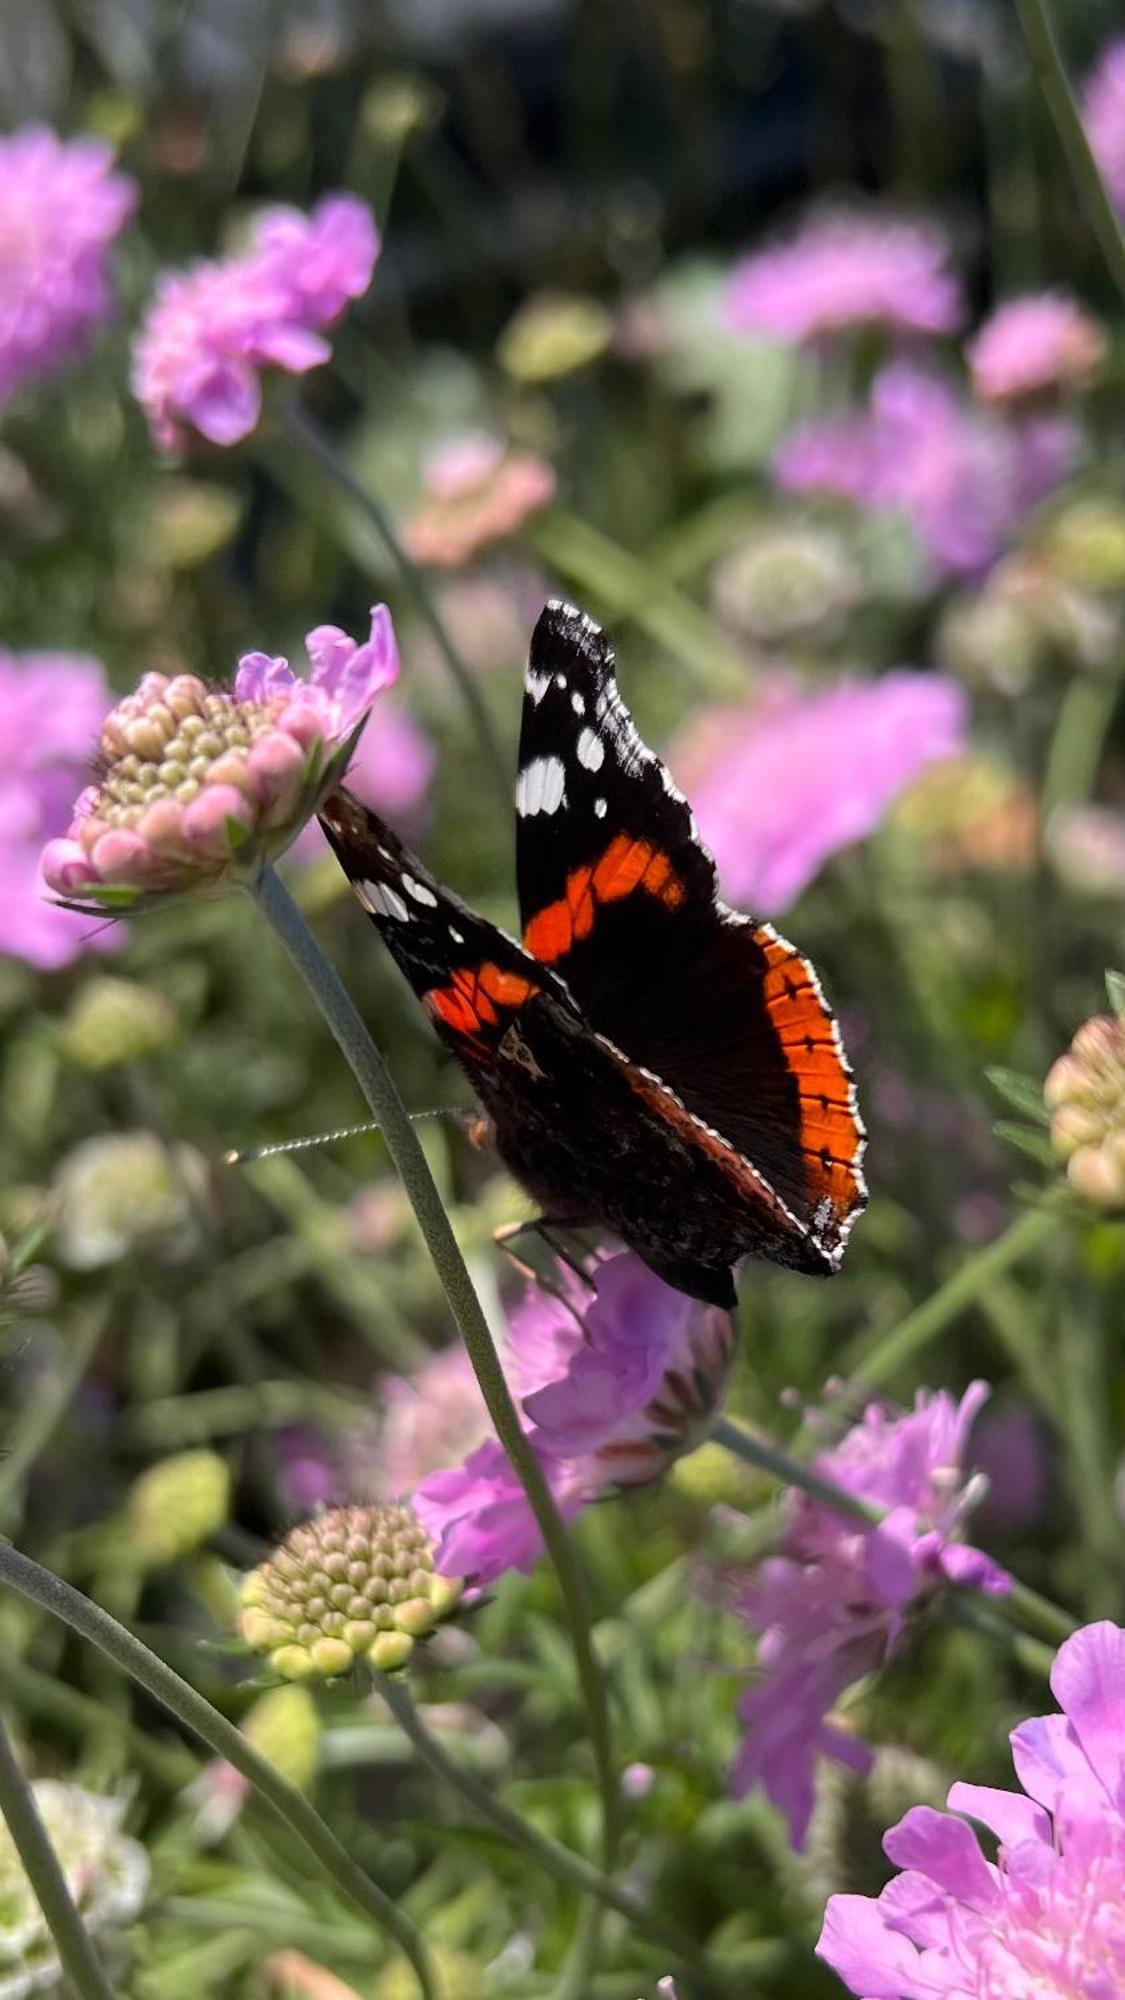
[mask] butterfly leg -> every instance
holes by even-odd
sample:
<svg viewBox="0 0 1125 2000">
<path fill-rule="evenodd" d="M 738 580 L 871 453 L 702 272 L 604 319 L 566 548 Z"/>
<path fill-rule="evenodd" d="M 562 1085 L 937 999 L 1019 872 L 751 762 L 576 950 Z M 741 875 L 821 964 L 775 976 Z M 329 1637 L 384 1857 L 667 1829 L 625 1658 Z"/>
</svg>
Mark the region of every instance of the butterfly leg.
<svg viewBox="0 0 1125 2000">
<path fill-rule="evenodd" d="M 591 1284 L 589 1274 L 575 1255 L 553 1232 L 560 1230 L 574 1230 L 585 1226 L 579 1220 L 569 1217 L 538 1216 L 502 1225 L 493 1232 L 493 1241 L 509 1258 L 520 1274 L 541 1285 L 544 1281 L 532 1267 L 509 1247 L 522 1235 L 535 1235 L 559 1261 L 563 1263 L 586 1284 Z"/>
</svg>

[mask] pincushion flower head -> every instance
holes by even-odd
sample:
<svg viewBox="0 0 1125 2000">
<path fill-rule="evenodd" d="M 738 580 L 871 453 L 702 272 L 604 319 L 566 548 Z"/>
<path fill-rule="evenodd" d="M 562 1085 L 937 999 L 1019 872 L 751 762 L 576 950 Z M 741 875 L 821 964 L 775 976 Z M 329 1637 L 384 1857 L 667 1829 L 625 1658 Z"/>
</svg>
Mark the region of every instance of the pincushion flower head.
<svg viewBox="0 0 1125 2000">
<path fill-rule="evenodd" d="M 1001 304 L 984 324 L 966 350 L 975 394 L 985 401 L 1017 403 L 1056 390 L 1074 389 L 1086 385 L 1106 353 L 1106 338 L 1097 324 L 1074 299 L 1058 291 L 1017 297 Z"/>
<path fill-rule="evenodd" d="M 788 242 L 760 250 L 739 262 L 732 273 L 728 298 L 728 320 L 738 331 L 767 333 L 795 343 L 875 326 L 897 334 L 938 334 L 951 332 L 962 320 L 963 306 L 959 284 L 948 266 L 949 246 L 941 230 L 929 222 L 854 212 L 812 215 Z"/>
<path fill-rule="evenodd" d="M 1045 1080 L 1044 1098 L 1051 1117 L 1051 1141 L 1057 1157 L 1065 1164 L 1071 1185 L 1095 1205 L 1118 1213 L 1125 1208 L 1125 1020 L 1107 1015 L 1087 1020 L 1075 1035 L 1070 1050 L 1056 1061 Z"/>
<path fill-rule="evenodd" d="M 1022 1723 L 1008 1739 L 1022 1792 L 958 1782 L 948 1793 L 948 1812 L 915 1806 L 885 1835 L 884 1850 L 900 1872 L 876 1898 L 841 1894 L 830 1898 L 817 1950 L 853 1994 L 876 2000 L 1112 2000 L 1125 1990 L 1125 1630 L 1107 1621 L 1088 1625 L 1063 1643 L 1054 1660 L 1050 1687 L 1062 1711 Z M 986 1859 L 973 1823 L 990 1836 Z"/>
<path fill-rule="evenodd" d="M 106 270 L 110 246 L 135 208 L 137 191 L 132 179 L 114 170 L 112 150 L 101 140 L 88 136 L 65 142 L 44 126 L 29 126 L 0 141 L 0 183 L 4 191 L 0 212 L 0 404 L 24 383 L 45 376 L 82 354 L 94 329 L 108 318 L 113 304 Z"/>
<path fill-rule="evenodd" d="M 275 1552 L 246 1577 L 242 1586 L 242 1635 L 249 1648 L 266 1656 L 274 1671 L 286 1680 L 337 1677 L 362 1659 L 384 1672 L 405 1666 L 416 1640 L 425 1637 L 455 1606 L 461 1590 L 456 1581 L 435 1574 L 431 1539 L 415 1514 L 404 1505 L 345 1506 L 324 1512 L 291 1532 Z"/>
<path fill-rule="evenodd" d="M 595 1261 L 589 1284 L 562 1270 L 554 1292 L 531 1284 L 512 1313 L 505 1365 L 531 1443 L 562 1511 L 569 1515 L 619 1487 L 653 1480 L 679 1455 L 701 1441 L 727 1389 L 735 1339 L 729 1315 L 666 1286 L 630 1251 Z M 414 1506 L 435 1539 L 438 1570 L 487 1586 L 511 1567 L 530 1571 L 540 1552 L 540 1534 L 521 1486 L 497 1440 L 489 1438 L 454 1469 L 429 1475 L 414 1492 Z"/>
<path fill-rule="evenodd" d="M 34 1780 L 30 1790 L 85 1930 L 99 1941 L 101 1953 L 135 1919 L 145 1900 L 151 1872 L 148 1856 L 138 1842 L 121 1832 L 127 1800 L 97 1795 L 56 1779 Z M 0 1990 L 7 2000 L 22 2000 L 25 1995 L 61 1992 L 64 1974 L 49 1925 L 43 1914 L 6 1825 L 0 1819 Z"/>
<path fill-rule="evenodd" d="M 396 679 L 399 661 L 390 614 L 380 605 L 372 611 L 370 637 L 360 645 L 334 626 L 319 626 L 305 638 L 311 671 L 305 680 L 294 674 L 286 659 L 253 652 L 240 660 L 233 690 L 211 687 L 195 674 L 148 674 L 102 723 L 96 781 L 80 798 L 66 838 L 50 841 L 42 856 L 46 881 L 67 902 L 92 910 L 122 910 L 162 894 L 219 889 L 249 879 L 287 847 L 343 774 L 376 696 Z"/>
<path fill-rule="evenodd" d="M 260 369 L 269 366 L 297 375 L 326 362 L 332 350 L 323 332 L 368 288 L 381 243 L 367 204 L 347 194 L 322 199 L 309 217 L 291 209 L 271 209 L 258 221 L 247 251 L 162 276 L 133 349 L 133 388 L 145 411 L 156 443 L 166 451 L 183 447 L 195 432 L 218 446 L 231 446 L 254 431 L 261 411 Z"/>
<path fill-rule="evenodd" d="M 509 449 L 499 440 L 482 433 L 468 433 L 448 441 L 424 467 L 424 495 L 420 506 L 404 526 L 401 537 L 409 553 L 418 561 L 442 568 L 459 568 L 486 549 L 517 534 L 523 525 L 552 501 L 557 484 L 550 464 L 532 453 Z"/>
<path fill-rule="evenodd" d="M 759 1634 L 757 1675 L 739 1702 L 744 1737 L 731 1777 L 739 1797 L 758 1784 L 785 1815 L 793 1847 L 803 1847 L 813 1802 L 816 1759 L 826 1755 L 857 1770 L 867 1770 L 871 1754 L 860 1741 L 830 1718 L 844 1691 L 883 1664 L 904 1630 L 911 1608 L 945 1583 L 968 1583 L 999 1594 L 1011 1587 L 1005 1572 L 961 1538 L 973 1489 L 965 1474 L 966 1445 L 973 1418 L 988 1394 L 985 1383 L 975 1382 L 958 1402 L 946 1392 L 918 1392 L 913 1410 L 899 1416 L 873 1403 L 839 1443 L 814 1461 L 817 1473 L 881 1515 L 868 1525 L 800 1492 L 789 1495 L 780 1549 L 734 1589 L 734 1608 Z"/>
</svg>

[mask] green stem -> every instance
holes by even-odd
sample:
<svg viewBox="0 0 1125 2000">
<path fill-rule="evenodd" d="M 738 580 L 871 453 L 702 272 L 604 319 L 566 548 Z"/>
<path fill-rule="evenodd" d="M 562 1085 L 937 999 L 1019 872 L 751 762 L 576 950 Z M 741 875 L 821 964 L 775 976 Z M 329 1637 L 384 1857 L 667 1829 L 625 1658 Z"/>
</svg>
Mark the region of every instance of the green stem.
<svg viewBox="0 0 1125 2000">
<path fill-rule="evenodd" d="M 90 1366 L 107 1325 L 111 1306 L 103 1300 L 85 1308 L 72 1332 L 62 1365 L 52 1376 L 37 1400 L 21 1412 L 12 1442 L 0 1460 L 0 1520 L 6 1517 L 9 1502 L 25 1481 L 42 1451 L 46 1448 L 74 1398 Z"/>
<path fill-rule="evenodd" d="M 700 1967 L 700 1952 L 694 1940 L 645 1906 L 574 1851 L 535 1827 L 502 1801 L 490 1787 L 451 1756 L 447 1749 L 432 1735 L 402 1679 L 378 1675 L 379 1693 L 423 1762 L 532 1861 L 539 1864 L 560 1881 L 617 1911 L 641 1934 L 660 1947 L 677 1953 L 686 1963 Z"/>
<path fill-rule="evenodd" d="M 1120 689 L 1115 677 L 1094 678 L 1083 675 L 1072 681 L 1062 701 L 1049 750 L 1042 788 L 1041 821 L 1046 828 L 1054 812 L 1062 806 L 1084 803 L 1094 789 L 1104 745 L 1114 714 Z"/>
<path fill-rule="evenodd" d="M 710 1433 L 712 1440 L 785 1485 L 796 1487 L 848 1519 L 874 1528 L 885 1518 L 885 1510 L 854 1495 L 723 1415 L 714 1420 Z M 958 1593 L 975 1601 L 981 1597 L 995 1617 L 1025 1628 L 1036 1640 L 1045 1636 L 1057 1644 L 1075 1631 L 1075 1621 L 1060 1607 L 1015 1580 L 1005 1594 L 979 1593 L 964 1585 Z"/>
<path fill-rule="evenodd" d="M 5 1649 L 0 1655 L 0 1693 L 30 1715 L 42 1717 L 54 1727 L 88 1739 L 107 1726 L 105 1706 L 56 1675 L 44 1672 Z M 179 1791 L 197 1775 L 199 1767 L 194 1755 L 181 1745 L 162 1742 L 122 1717 L 111 1716 L 112 1725 L 118 1727 L 125 1743 L 130 1764 L 143 1770 L 159 1786 L 169 1791 Z"/>
<path fill-rule="evenodd" d="M 390 514 L 376 494 L 356 477 L 336 452 L 331 440 L 305 411 L 295 403 L 286 405 L 285 422 L 290 437 L 332 481 L 347 500 L 368 521 L 395 564 L 433 636 L 462 699 L 483 754 L 505 798 L 511 792 L 512 774 L 474 675 L 453 640 L 437 606 L 425 574 L 402 545 Z"/>
<path fill-rule="evenodd" d="M 995 1241 L 976 1252 L 924 1301 L 891 1330 L 860 1349 L 851 1365 L 853 1374 L 864 1387 L 881 1386 L 963 1313 L 995 1278 L 1041 1247 L 1051 1236 L 1059 1222 L 1059 1210 L 1050 1199 L 1020 1214 Z"/>
<path fill-rule="evenodd" d="M 302 1793 L 285 1779 L 233 1724 L 126 1628 L 81 1593 L 5 1542 L 0 1544 L 0 1581 L 60 1620 L 92 1644 L 214 1752 L 236 1768 L 288 1826 L 347 1898 L 396 1941 L 414 1968 L 423 2000 L 438 2000 L 425 1940 L 389 1896 L 361 1869 Z M 82 1988 L 102 2000 L 113 2000 L 107 1988 Z"/>
<path fill-rule="evenodd" d="M 584 1582 L 571 1541 L 541 1467 L 524 1433 L 486 1320 L 420 1142 L 383 1057 L 341 983 L 275 872 L 266 868 L 255 887 L 256 901 L 281 941 L 344 1054 L 380 1128 L 415 1215 L 473 1367 L 494 1428 L 528 1498 L 560 1586 L 588 1720 L 602 1798 L 604 1859 L 610 1867 L 616 1852 L 619 1811 L 619 1796 L 611 1743 L 608 1702 L 603 1673 L 593 1647 L 589 1606 Z"/>
<path fill-rule="evenodd" d="M 607 618 L 630 617 L 660 645 L 674 654 L 693 676 L 709 685 L 718 696 L 745 700 L 752 679 L 747 659 L 711 617 L 650 564 L 614 543 L 597 529 L 560 509 L 554 509 L 528 529 L 530 543 L 551 569 L 583 592 L 592 592 Z"/>
<path fill-rule="evenodd" d="M 1035 74 L 1049 109 L 1111 275 L 1125 299 L 1125 239 L 1090 146 L 1057 43 L 1046 0 L 1014 0 Z"/>
<path fill-rule="evenodd" d="M 74 1903 L 29 1786 L 19 1766 L 4 1720 L 0 1715 L 0 1819 L 6 1826 L 55 1944 L 61 1966 L 78 2000 L 114 2000 L 113 1991 Z"/>
</svg>

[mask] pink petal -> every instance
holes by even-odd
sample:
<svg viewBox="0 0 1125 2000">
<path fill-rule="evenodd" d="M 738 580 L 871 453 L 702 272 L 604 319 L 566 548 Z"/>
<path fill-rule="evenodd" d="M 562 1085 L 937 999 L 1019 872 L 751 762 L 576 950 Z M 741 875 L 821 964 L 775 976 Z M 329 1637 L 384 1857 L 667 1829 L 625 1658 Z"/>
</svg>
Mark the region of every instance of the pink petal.
<svg viewBox="0 0 1125 2000">
<path fill-rule="evenodd" d="M 1064 1711 L 1094 1773 L 1115 1805 L 1125 1809 L 1125 1630 L 1105 1620 L 1087 1626 L 1065 1641 L 1057 1653 L 1051 1675 L 1052 1691 Z"/>
<path fill-rule="evenodd" d="M 899 1823 L 887 1832 L 883 1845 L 888 1858 L 901 1868 L 919 1870 L 937 1886 L 972 1908 L 988 1909 L 1001 1901 L 994 1872 L 985 1861 L 973 1832 L 963 1821 L 929 1807 L 912 1807 Z"/>
<path fill-rule="evenodd" d="M 1038 1806 L 1019 1794 L 1002 1789 L 959 1782 L 952 1786 L 947 1801 L 949 1808 L 979 1822 L 993 1832 L 1006 1846 L 1032 1839 L 1051 1843 L 1051 1825 L 1049 1816 Z"/>
<path fill-rule="evenodd" d="M 1029 1796 L 1053 1814 L 1064 1790 L 1069 1797 L 1076 1787 L 1088 1793 L 1093 1811 L 1104 1805 L 1104 1792 L 1093 1774 L 1071 1726 L 1063 1715 L 1050 1715 L 1025 1721 L 1011 1733 L 1010 1739 L 1014 1768 L 1021 1784 Z"/>
<path fill-rule="evenodd" d="M 918 1983 L 919 1956 L 913 1945 L 886 1925 L 876 1900 L 864 1896 L 836 1894 L 829 1898 L 816 1951 L 834 1970 L 854 1994 L 864 1996 L 864 2000 L 931 2000 L 940 1989 Z"/>
<path fill-rule="evenodd" d="M 65 838 L 57 838 L 47 843 L 42 852 L 41 863 L 43 874 L 49 886 L 61 895 L 71 896 L 85 886 L 98 880 L 98 872 L 91 864 L 84 850 L 78 842 Z"/>
</svg>

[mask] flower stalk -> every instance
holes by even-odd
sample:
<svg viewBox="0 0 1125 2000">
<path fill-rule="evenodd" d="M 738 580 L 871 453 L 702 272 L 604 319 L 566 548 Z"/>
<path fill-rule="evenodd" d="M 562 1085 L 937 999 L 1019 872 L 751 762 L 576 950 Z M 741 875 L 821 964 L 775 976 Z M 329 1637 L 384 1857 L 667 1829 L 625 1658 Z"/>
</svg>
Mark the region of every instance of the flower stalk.
<svg viewBox="0 0 1125 2000">
<path fill-rule="evenodd" d="M 602 1799 L 604 1861 L 610 1867 L 616 1852 L 620 1805 L 611 1743 L 608 1701 L 603 1673 L 593 1647 L 588 1599 L 574 1548 L 539 1463 L 525 1437 L 485 1316 L 418 1137 L 383 1057 L 332 966 L 327 961 L 294 902 L 273 870 L 264 869 L 253 891 L 260 910 L 280 939 L 348 1062 L 381 1131 L 420 1228 L 478 1380 L 492 1424 L 528 1498 L 559 1582 L 588 1720 Z"/>
<path fill-rule="evenodd" d="M 112 1988 L 75 1905 L 27 1781 L 20 1768 L 3 1718 L 0 1714 L 0 1818 L 7 1827 L 53 1939 L 61 1965 L 77 2000 L 115 2000 Z"/>
<path fill-rule="evenodd" d="M 1034 71 L 1076 181 L 1111 276 L 1125 299 L 1125 239 L 1099 170 L 1063 63 L 1046 0 L 1016 0 L 1016 8 Z"/>
<path fill-rule="evenodd" d="M 94 1645 L 214 1753 L 236 1768 L 306 1847 L 344 1896 L 397 1943 L 415 1970 L 421 2000 L 439 2000 L 424 1938 L 388 1895 L 358 1864 L 301 1792 L 289 1782 L 253 1747 L 248 1738 L 129 1630 L 82 1593 L 10 1545 L 0 1541 L 0 1582 L 34 1603 Z M 82 2000 L 113 2000 L 108 1986 L 78 1987 Z M 0 1808 L 7 1817 L 8 1799 L 0 1795 Z M 0 1788 L 11 1781 L 0 1772 Z"/>
</svg>

